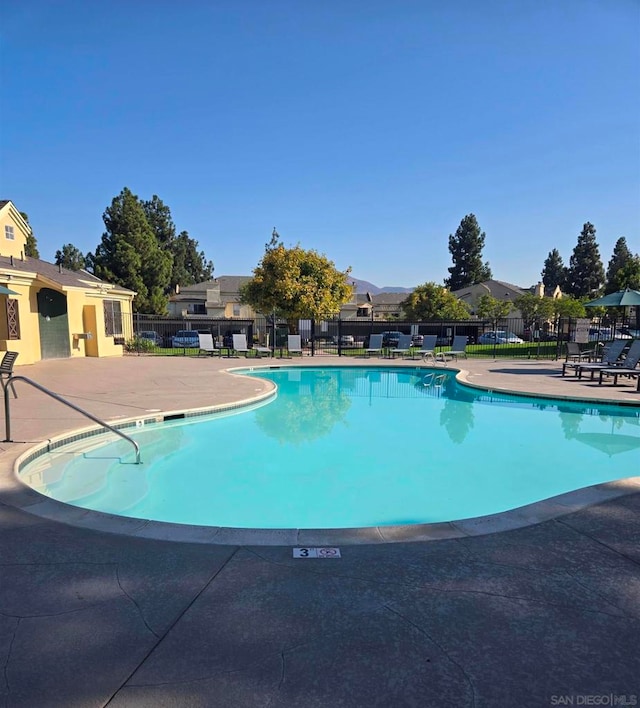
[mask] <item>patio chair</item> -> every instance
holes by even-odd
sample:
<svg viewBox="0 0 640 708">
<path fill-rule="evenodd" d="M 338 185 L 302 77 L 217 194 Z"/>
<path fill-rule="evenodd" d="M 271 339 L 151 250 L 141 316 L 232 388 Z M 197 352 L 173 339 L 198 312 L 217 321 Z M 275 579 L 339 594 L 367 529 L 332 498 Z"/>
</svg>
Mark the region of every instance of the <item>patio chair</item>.
<svg viewBox="0 0 640 708">
<path fill-rule="evenodd" d="M 567 368 L 574 368 L 574 375 L 581 379 L 584 372 L 591 371 L 591 379 L 593 379 L 596 371 L 602 368 L 606 368 L 616 365 L 626 346 L 627 340 L 613 340 L 603 351 L 602 360 L 599 362 L 570 362 L 564 361 L 563 366 L 562 375 L 564 376 Z"/>
<path fill-rule="evenodd" d="M 390 351 L 391 358 L 395 358 L 396 353 L 402 356 L 411 353 L 411 349 L 412 337 L 410 334 L 400 334 L 397 347 Z"/>
<path fill-rule="evenodd" d="M 289 355 L 298 354 L 301 356 L 303 355 L 301 340 L 301 335 L 288 335 L 288 343 L 287 347 Z"/>
<path fill-rule="evenodd" d="M 198 333 L 199 345 L 199 356 L 202 355 L 209 356 L 220 355 L 221 351 L 215 347 L 212 334 L 208 334 Z"/>
<path fill-rule="evenodd" d="M 257 345 L 254 344 L 253 349 L 256 353 L 256 358 L 260 358 L 264 356 L 268 357 L 273 355 L 273 351 L 268 347 Z"/>
<path fill-rule="evenodd" d="M 466 350 L 467 340 L 467 335 L 455 335 L 451 349 L 452 350 L 440 352 L 436 355 L 436 359 L 440 360 L 446 363 L 447 359 L 457 360 L 460 357 L 467 358 Z"/>
<path fill-rule="evenodd" d="M 425 335 L 423 339 L 423 343 L 420 349 L 414 352 L 413 359 L 422 358 L 423 361 L 429 358 L 435 362 L 435 350 L 437 339 L 437 335 Z"/>
<path fill-rule="evenodd" d="M 232 334 L 233 344 L 233 349 L 235 356 L 243 352 L 246 358 L 249 352 L 249 348 L 247 342 L 246 335 L 242 334 Z"/>
<path fill-rule="evenodd" d="M 637 367 L 640 357 L 640 339 L 633 341 L 625 357 L 618 366 L 607 368 L 603 368 L 599 369 L 599 384 L 602 385 L 604 376 L 613 377 L 613 385 L 617 385 L 618 376 L 639 377 L 640 371 Z M 640 392 L 640 378 L 637 385 Z"/>
<path fill-rule="evenodd" d="M 379 356 L 382 352 L 382 348 L 383 334 L 372 334 L 369 338 L 369 342 L 368 346 L 365 350 L 365 357 L 367 357 L 374 353 Z"/>
<path fill-rule="evenodd" d="M 5 379 L 9 380 L 13 373 L 13 368 L 16 360 L 19 355 L 19 352 L 6 351 L 0 363 L 0 381 L 4 390 L 6 390 L 6 386 Z M 11 389 L 15 398 L 17 398 L 17 394 L 13 382 L 10 382 Z"/>
<path fill-rule="evenodd" d="M 566 342 L 566 362 L 591 361 L 597 353 L 595 348 L 593 349 L 581 351 L 579 342 Z"/>
</svg>

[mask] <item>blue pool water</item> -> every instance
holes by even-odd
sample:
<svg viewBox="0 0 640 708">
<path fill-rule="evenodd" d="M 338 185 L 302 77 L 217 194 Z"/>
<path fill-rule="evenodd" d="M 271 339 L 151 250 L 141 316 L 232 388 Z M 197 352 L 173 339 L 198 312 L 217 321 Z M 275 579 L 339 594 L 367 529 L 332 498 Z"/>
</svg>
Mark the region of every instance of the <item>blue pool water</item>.
<svg viewBox="0 0 640 708">
<path fill-rule="evenodd" d="M 148 425 L 131 433 L 141 446 L 143 465 L 135 465 L 131 446 L 119 438 L 106 444 L 95 438 L 35 459 L 20 473 L 23 480 L 41 493 L 70 504 L 124 516 L 188 524 L 250 528 L 342 528 L 436 522 L 474 517 L 508 510 L 578 488 L 635 475 L 640 467 L 640 409 L 481 392 L 457 383 L 451 373 L 411 369 L 345 367 L 341 368 L 285 368 L 248 371 L 249 375 L 269 379 L 277 384 L 278 396 L 261 405 L 222 414 Z"/>
</svg>

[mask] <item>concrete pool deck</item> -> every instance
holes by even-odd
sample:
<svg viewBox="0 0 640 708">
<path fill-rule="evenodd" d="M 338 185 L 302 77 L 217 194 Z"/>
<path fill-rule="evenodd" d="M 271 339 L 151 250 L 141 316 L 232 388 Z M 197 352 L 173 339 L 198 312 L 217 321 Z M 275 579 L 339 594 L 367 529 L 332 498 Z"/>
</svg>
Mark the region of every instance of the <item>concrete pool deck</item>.
<svg viewBox="0 0 640 708">
<path fill-rule="evenodd" d="M 17 457 L 39 442 L 87 425 L 83 417 L 18 380 L 18 400 L 11 400 L 11 443 L 0 443 L 0 655 L 3 667 L 0 690 L 3 706 L 496 706 L 597 705 L 594 700 L 640 700 L 640 496 L 636 479 L 619 484 L 606 502 L 607 490 L 586 490 L 560 508 L 524 520 L 531 526 L 491 525 L 439 540 L 386 543 L 362 537 L 341 546 L 341 559 L 292 559 L 292 543 L 326 543 L 329 539 L 285 537 L 279 546 L 216 541 L 175 542 L 169 527 L 165 539 L 81 527 L 83 513 L 62 506 L 57 520 L 35 514 L 41 498 L 17 483 L 12 470 Z M 245 359 L 126 357 L 122 359 L 53 360 L 16 368 L 16 374 L 29 377 L 110 423 L 166 412 L 232 403 L 262 394 L 267 383 L 231 375 L 223 369 L 246 365 Z M 467 382 L 494 389 L 613 401 L 638 406 L 640 399 L 633 382 L 616 387 L 561 378 L 559 362 L 467 360 L 457 362 Z M 255 361 L 256 365 L 388 364 L 416 367 L 418 361 L 304 359 Z M 640 454 L 625 465 L 640 467 Z"/>
</svg>

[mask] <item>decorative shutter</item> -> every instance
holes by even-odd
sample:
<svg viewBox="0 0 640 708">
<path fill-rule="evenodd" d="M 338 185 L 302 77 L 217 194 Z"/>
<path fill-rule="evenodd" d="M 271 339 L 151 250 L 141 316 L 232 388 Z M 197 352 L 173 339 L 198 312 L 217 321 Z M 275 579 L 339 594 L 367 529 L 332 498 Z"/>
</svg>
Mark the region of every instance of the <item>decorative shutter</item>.
<svg viewBox="0 0 640 708">
<path fill-rule="evenodd" d="M 8 297 L 6 307 L 8 335 L 8 339 L 12 340 L 16 340 L 20 339 L 20 327 L 19 318 L 18 301 L 15 299 L 9 299 Z"/>
</svg>

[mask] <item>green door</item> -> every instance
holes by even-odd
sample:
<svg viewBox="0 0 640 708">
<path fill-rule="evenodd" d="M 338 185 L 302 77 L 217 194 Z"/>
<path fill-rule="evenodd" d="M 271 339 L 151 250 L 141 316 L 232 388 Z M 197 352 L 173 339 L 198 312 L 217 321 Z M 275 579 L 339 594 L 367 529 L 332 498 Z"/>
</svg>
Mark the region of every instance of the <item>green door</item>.
<svg viewBox="0 0 640 708">
<path fill-rule="evenodd" d="M 42 359 L 65 358 L 70 356 L 69 329 L 67 307 L 67 300 L 65 295 L 53 290 L 45 288 L 38 292 L 37 296 L 39 319 L 39 327 Z"/>
</svg>

